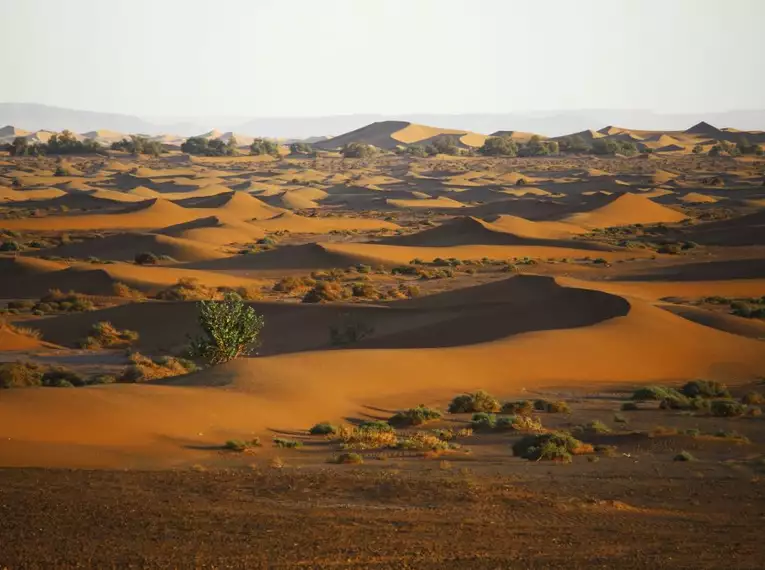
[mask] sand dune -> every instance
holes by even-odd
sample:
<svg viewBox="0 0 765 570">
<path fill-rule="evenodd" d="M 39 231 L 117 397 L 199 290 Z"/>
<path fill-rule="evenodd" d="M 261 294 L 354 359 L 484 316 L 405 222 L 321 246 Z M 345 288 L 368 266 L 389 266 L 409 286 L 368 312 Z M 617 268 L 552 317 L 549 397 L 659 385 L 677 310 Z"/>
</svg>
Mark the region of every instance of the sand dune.
<svg viewBox="0 0 765 570">
<path fill-rule="evenodd" d="M 612 386 L 614 382 L 665 382 L 696 377 L 725 379 L 746 378 L 761 371 L 765 361 L 761 343 L 703 326 L 638 301 L 613 298 L 592 292 L 569 292 L 532 278 L 517 287 L 508 287 L 503 302 L 490 302 L 466 313 L 458 302 L 441 326 L 404 330 L 378 338 L 379 348 L 306 352 L 241 360 L 155 386 L 116 385 L 68 390 L 12 390 L 0 400 L 0 413 L 7 421 L 0 457 L 3 464 L 114 466 L 115 458 L 103 451 L 118 446 L 122 452 L 117 464 L 178 464 L 194 462 L 195 454 L 187 449 L 188 444 L 218 445 L 233 433 L 267 434 L 267 429 L 297 429 L 318 421 L 358 415 L 365 405 L 409 405 L 413 402 L 447 400 L 457 392 L 485 388 L 500 396 L 538 387 Z M 503 322 L 510 329 L 508 337 L 446 348 L 383 348 L 410 343 L 438 343 L 434 335 L 481 333 L 479 311 L 501 311 L 499 334 Z M 585 318 L 597 309 L 599 322 L 576 322 L 579 304 L 571 295 L 591 300 L 583 304 Z M 520 331 L 519 321 L 535 323 L 537 318 L 550 318 L 543 330 Z M 44 451 L 52 445 L 69 445 L 67 457 Z M 562 315 L 546 310 L 547 302 L 559 303 Z M 508 367 L 507 362 L 524 362 L 524 367 Z M 110 430 L 96 430 L 93 426 L 109 424 Z M 358 370 L 364 370 L 364 382 L 358 382 Z"/>
<path fill-rule="evenodd" d="M 182 262 L 202 261 L 222 258 L 227 256 L 206 243 L 165 235 L 159 235 L 148 233 L 135 233 L 131 232 L 90 239 L 85 241 L 67 244 L 56 248 L 38 251 L 35 255 L 41 255 L 83 259 L 94 257 L 106 260 L 132 261 L 139 252 L 151 252 L 157 255 L 165 255 Z"/>
<path fill-rule="evenodd" d="M 285 209 L 270 206 L 248 193 L 235 191 L 183 203 L 192 212 L 196 209 L 208 210 L 208 215 L 219 215 L 240 219 L 267 220 L 285 212 Z"/>
<path fill-rule="evenodd" d="M 699 307 L 666 304 L 661 307 L 677 315 L 696 323 L 726 332 L 737 335 L 760 340 L 765 339 L 765 322 L 754 319 L 747 319 L 740 317 L 715 311 L 706 310 Z"/>
<path fill-rule="evenodd" d="M 288 211 L 284 213 L 269 219 L 253 222 L 253 225 L 265 231 L 272 232 L 281 230 L 293 233 L 328 233 L 332 231 L 351 230 L 358 230 L 363 231 L 385 229 L 392 230 L 401 229 L 396 224 L 372 218 L 332 217 L 303 217 Z"/>
<path fill-rule="evenodd" d="M 565 217 L 561 221 L 587 228 L 601 228 L 628 225 L 639 223 L 672 223 L 681 221 L 687 217 L 686 215 L 656 203 L 643 196 L 629 193 L 608 196 L 603 205 L 599 205 L 592 210 L 576 213 Z"/>
<path fill-rule="evenodd" d="M 701 244 L 712 245 L 740 246 L 745 245 L 765 245 L 765 211 L 759 211 L 754 213 L 725 220 L 700 224 L 688 230 L 686 234 L 686 238 Z"/>
<path fill-rule="evenodd" d="M 351 132 L 323 141 L 314 143 L 315 147 L 325 149 L 336 149 L 353 142 L 358 142 L 368 144 L 385 149 L 393 149 L 400 145 L 421 144 L 443 135 L 457 136 L 461 143 L 468 146 L 481 146 L 486 136 L 459 130 L 444 129 L 415 124 L 402 121 L 383 121 L 371 124 Z"/>
<path fill-rule="evenodd" d="M 243 243 L 250 242 L 265 236 L 265 232 L 249 223 L 232 220 L 224 220 L 216 215 L 204 218 L 196 219 L 190 222 L 174 225 L 157 231 L 156 233 L 213 245 L 222 245 L 234 243 Z"/>
<path fill-rule="evenodd" d="M 559 222 L 535 222 L 514 216 L 497 216 L 491 223 L 475 217 L 462 217 L 451 220 L 435 228 L 404 236 L 397 236 L 383 239 L 379 243 L 401 246 L 435 247 L 469 245 L 556 245 L 562 247 L 570 246 L 579 249 L 591 247 L 585 242 L 565 242 L 574 235 L 584 233 L 584 229 Z"/>
<path fill-rule="evenodd" d="M 387 199 L 386 204 L 395 208 L 408 209 L 447 209 L 464 208 L 466 204 L 447 197 L 440 197 L 436 198 L 416 199 Z"/>
<path fill-rule="evenodd" d="M 50 216 L 42 218 L 31 218 L 8 220 L 3 223 L 6 228 L 17 230 L 55 230 L 59 231 L 80 230 L 104 230 L 141 229 L 148 230 L 165 227 L 169 225 L 190 221 L 201 216 L 193 210 L 187 209 L 162 199 L 158 198 L 138 203 L 122 210 L 108 214 L 91 214 L 60 216 Z"/>
<path fill-rule="evenodd" d="M 335 268 L 346 268 L 361 263 L 367 263 L 371 260 L 361 256 L 347 255 L 329 250 L 327 244 L 315 243 L 301 245 L 283 246 L 253 255 L 240 255 L 217 260 L 207 261 L 186 266 L 191 269 L 199 269 L 217 271 L 242 270 L 309 270 Z"/>
<path fill-rule="evenodd" d="M 28 202 L 54 199 L 66 195 L 65 191 L 55 188 L 51 188 L 28 190 L 15 190 L 4 186 L 0 186 L 0 201 L 19 202 Z"/>
</svg>

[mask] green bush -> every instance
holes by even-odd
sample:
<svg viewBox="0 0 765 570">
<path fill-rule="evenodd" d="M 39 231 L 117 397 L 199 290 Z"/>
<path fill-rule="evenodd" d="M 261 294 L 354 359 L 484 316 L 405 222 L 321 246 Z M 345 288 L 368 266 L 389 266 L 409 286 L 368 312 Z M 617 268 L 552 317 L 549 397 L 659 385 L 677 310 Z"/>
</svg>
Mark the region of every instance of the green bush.
<svg viewBox="0 0 765 570">
<path fill-rule="evenodd" d="M 344 146 L 341 150 L 341 154 L 346 158 L 370 158 L 377 154 L 377 149 L 371 145 L 359 142 L 353 142 Z"/>
<path fill-rule="evenodd" d="M 203 335 L 192 341 L 189 350 L 191 355 L 202 358 L 210 364 L 218 364 L 232 360 L 240 356 L 248 354 L 260 344 L 260 334 L 264 325 L 264 320 L 262 316 L 257 314 L 253 308 L 246 305 L 238 294 L 227 293 L 222 301 L 199 301 L 199 323 L 203 331 Z"/>
<path fill-rule="evenodd" d="M 159 257 L 155 254 L 151 252 L 142 252 L 135 255 L 134 260 L 135 264 L 140 265 L 156 265 L 159 261 Z"/>
<path fill-rule="evenodd" d="M 248 451 L 256 447 L 260 447 L 261 443 L 259 438 L 255 438 L 255 439 L 247 441 L 239 440 L 229 440 L 224 444 L 225 449 L 237 452 L 243 452 Z"/>
<path fill-rule="evenodd" d="M 512 401 L 503 403 L 500 412 L 503 414 L 530 416 L 536 408 L 532 402 L 528 400 L 521 400 L 519 401 Z"/>
<path fill-rule="evenodd" d="M 79 374 L 73 371 L 63 367 L 53 367 L 43 373 L 41 381 L 41 385 L 48 387 L 80 387 L 86 385 L 86 380 Z"/>
<path fill-rule="evenodd" d="M 718 417 L 735 417 L 744 415 L 745 414 L 747 407 L 733 400 L 715 400 L 711 402 L 710 409 L 711 415 Z"/>
<path fill-rule="evenodd" d="M 685 462 L 697 461 L 696 460 L 696 459 L 690 452 L 686 451 L 681 451 L 680 453 L 674 456 L 674 461 Z"/>
<path fill-rule="evenodd" d="M 545 460 L 571 462 L 573 454 L 580 453 L 587 449 L 585 445 L 571 435 L 564 432 L 552 432 L 548 433 L 528 435 L 513 444 L 512 449 L 515 456 L 534 461 Z"/>
<path fill-rule="evenodd" d="M 367 421 L 363 422 L 359 425 L 357 429 L 363 431 L 384 432 L 388 432 L 392 433 L 396 430 L 387 422 L 379 420 L 374 420 L 372 421 Z"/>
<path fill-rule="evenodd" d="M 660 401 L 670 397 L 679 395 L 679 392 L 673 389 L 660 386 L 647 386 L 635 390 L 632 396 L 632 399 L 638 401 Z"/>
<path fill-rule="evenodd" d="M 550 413 L 563 413 L 570 414 L 571 410 L 568 404 L 564 401 L 550 401 L 541 399 L 534 402 L 534 409 Z"/>
<path fill-rule="evenodd" d="M 36 386 L 41 386 L 44 371 L 42 367 L 36 364 L 29 362 L 0 363 L 0 388 L 16 388 Z"/>
<path fill-rule="evenodd" d="M 481 154 L 485 156 L 496 156 L 515 157 L 518 153 L 518 144 L 509 136 L 501 136 L 497 137 L 488 137 L 478 151 Z"/>
<path fill-rule="evenodd" d="M 474 393 L 461 395 L 454 398 L 448 408 L 448 413 L 461 413 L 496 412 L 500 410 L 501 406 L 498 400 L 482 389 Z"/>
<path fill-rule="evenodd" d="M 303 446 L 302 442 L 295 440 L 290 440 L 276 437 L 272 439 L 275 447 L 292 449 L 299 448 Z"/>
<path fill-rule="evenodd" d="M 440 411 L 425 406 L 421 404 L 419 406 L 402 411 L 397 412 L 394 416 L 391 417 L 388 423 L 392 425 L 408 425 L 417 426 L 440 419 L 442 415 Z"/>
<path fill-rule="evenodd" d="M 327 422 L 324 422 L 313 425 L 308 432 L 312 435 L 333 435 L 337 433 L 338 429 L 337 427 Z"/>
<path fill-rule="evenodd" d="M 250 146 L 250 155 L 269 155 L 277 157 L 279 156 L 279 148 L 278 144 L 267 139 L 259 138 L 255 138 Z"/>
<path fill-rule="evenodd" d="M 360 454 L 352 452 L 345 452 L 347 453 L 342 453 L 334 457 L 331 461 L 332 463 L 341 464 L 364 464 L 363 458 Z"/>
<path fill-rule="evenodd" d="M 493 429 L 496 425 L 497 417 L 492 413 L 481 412 L 473 414 L 471 421 L 471 428 L 478 430 L 482 430 Z"/>
<path fill-rule="evenodd" d="M 4 240 L 0 245 L 0 251 L 5 252 L 15 252 L 21 250 L 21 246 L 17 241 L 13 240 Z"/>
<path fill-rule="evenodd" d="M 690 398 L 694 397 L 711 398 L 729 398 L 731 397 L 726 385 L 716 381 L 702 380 L 694 380 L 687 383 L 681 388 L 680 392 L 684 395 Z"/>
<path fill-rule="evenodd" d="M 761 405 L 765 404 L 765 395 L 759 392 L 753 391 L 749 392 L 742 397 L 742 403 L 749 405 Z"/>
<path fill-rule="evenodd" d="M 602 422 L 598 420 L 594 420 L 585 424 L 574 427 L 572 431 L 574 433 L 580 433 L 584 435 L 589 435 L 606 434 L 611 433 L 611 429 L 606 425 Z"/>
</svg>

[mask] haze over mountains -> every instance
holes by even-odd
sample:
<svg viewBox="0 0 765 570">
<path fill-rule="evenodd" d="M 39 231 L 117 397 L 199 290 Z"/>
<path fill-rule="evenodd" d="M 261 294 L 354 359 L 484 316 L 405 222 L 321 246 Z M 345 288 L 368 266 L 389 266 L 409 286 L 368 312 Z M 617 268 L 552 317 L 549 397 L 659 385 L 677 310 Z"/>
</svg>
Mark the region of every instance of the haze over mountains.
<svg viewBox="0 0 765 570">
<path fill-rule="evenodd" d="M 0 103 L 0 125 L 10 125 L 29 131 L 45 130 L 58 131 L 66 129 L 79 133 L 97 130 L 109 130 L 124 133 L 139 133 L 151 135 L 170 134 L 186 137 L 214 129 L 247 135 L 287 139 L 301 139 L 317 136 L 332 136 L 354 130 L 374 122 L 396 120 L 483 133 L 491 133 L 501 130 L 526 131 L 548 136 L 556 136 L 608 125 L 628 125 L 634 129 L 665 131 L 684 130 L 701 121 L 705 121 L 715 125 L 746 130 L 765 130 L 765 110 L 742 110 L 721 112 L 662 114 L 644 110 L 610 110 L 604 109 L 525 112 L 502 114 L 410 114 L 394 116 L 366 114 L 313 117 L 267 117 L 246 119 L 242 118 L 202 117 L 191 119 L 149 119 L 123 114 L 75 110 L 32 103 Z"/>
</svg>

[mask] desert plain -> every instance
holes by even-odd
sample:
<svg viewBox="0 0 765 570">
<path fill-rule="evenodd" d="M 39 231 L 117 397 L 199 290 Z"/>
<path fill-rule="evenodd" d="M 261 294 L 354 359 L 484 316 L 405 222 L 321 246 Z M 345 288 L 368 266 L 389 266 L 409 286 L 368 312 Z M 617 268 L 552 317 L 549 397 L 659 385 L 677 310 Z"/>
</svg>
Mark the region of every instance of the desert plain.
<svg viewBox="0 0 765 570">
<path fill-rule="evenodd" d="M 629 142 L 632 156 L 571 151 L 516 157 L 482 155 L 485 135 L 386 121 L 302 148 L 251 155 L 241 135 L 242 149 L 227 157 L 183 153 L 177 140 L 165 136 L 159 157 L 121 151 L 55 156 L 0 156 L 0 432 L 0 567 L 17 568 L 760 568 L 765 552 L 762 537 L 765 497 L 765 160 L 760 153 L 709 152 L 718 142 L 764 144 L 765 135 L 700 124 L 681 132 L 638 131 L 615 126 L 576 134 L 577 140 Z M 234 293 L 264 318 L 260 347 L 250 354 L 216 366 L 187 356 L 190 339 L 200 334 L 198 303 Z M 405 149 L 447 138 L 457 151 L 416 156 Z M 44 143 L 47 135 L 7 128 L 1 132 L 7 142 L 25 136 Z M 360 159 L 342 155 L 349 144 L 375 146 L 375 152 Z M 81 134 L 108 145 L 123 138 L 118 132 Z M 508 131 L 494 134 L 528 145 L 533 134 Z"/>
</svg>

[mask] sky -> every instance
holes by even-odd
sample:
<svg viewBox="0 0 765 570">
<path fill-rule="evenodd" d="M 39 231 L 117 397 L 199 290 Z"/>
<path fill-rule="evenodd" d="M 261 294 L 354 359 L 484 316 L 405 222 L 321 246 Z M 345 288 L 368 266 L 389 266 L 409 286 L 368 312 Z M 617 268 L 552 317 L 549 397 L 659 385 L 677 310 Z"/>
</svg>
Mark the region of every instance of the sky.
<svg viewBox="0 0 765 570">
<path fill-rule="evenodd" d="M 0 0 L 0 101 L 39 103 L 84 110 L 133 114 L 146 117 L 295 117 L 370 113 L 390 115 L 418 113 L 497 113 L 581 109 L 643 109 L 671 113 L 765 108 L 765 36 L 760 29 L 765 18 L 765 0 L 218 0 Z"/>
</svg>

